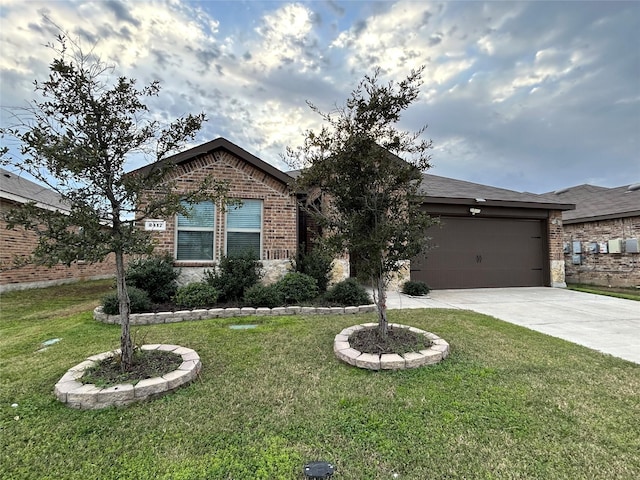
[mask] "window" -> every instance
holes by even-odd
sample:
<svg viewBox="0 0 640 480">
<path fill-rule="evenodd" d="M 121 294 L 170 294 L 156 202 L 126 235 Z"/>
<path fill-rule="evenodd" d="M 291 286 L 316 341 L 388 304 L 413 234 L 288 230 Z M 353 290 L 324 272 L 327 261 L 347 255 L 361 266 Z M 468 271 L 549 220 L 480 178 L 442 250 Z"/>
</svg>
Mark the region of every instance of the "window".
<svg viewBox="0 0 640 480">
<path fill-rule="evenodd" d="M 177 219 L 177 234 L 176 259 L 179 261 L 198 260 L 213 260 L 214 254 L 215 204 L 211 201 L 204 201 L 190 206 L 185 202 L 182 203 L 190 209 L 190 216 L 178 214 Z"/>
<path fill-rule="evenodd" d="M 253 252 L 259 260 L 261 257 L 261 241 L 262 219 L 262 200 L 243 200 L 241 205 L 228 207 L 226 222 L 226 256 L 232 256 L 242 254 L 248 250 Z"/>
</svg>

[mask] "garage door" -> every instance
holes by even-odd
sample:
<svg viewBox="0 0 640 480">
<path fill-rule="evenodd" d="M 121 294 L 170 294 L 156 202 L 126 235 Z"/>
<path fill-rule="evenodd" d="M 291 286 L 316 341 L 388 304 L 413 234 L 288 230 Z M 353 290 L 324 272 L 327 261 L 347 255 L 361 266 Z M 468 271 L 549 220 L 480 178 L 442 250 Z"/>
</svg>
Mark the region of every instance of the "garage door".
<svg viewBox="0 0 640 480">
<path fill-rule="evenodd" d="M 472 217 L 441 217 L 441 225 L 430 228 L 426 234 L 432 238 L 431 244 L 433 248 L 424 255 L 411 261 L 411 279 L 425 282 L 432 288 L 438 289 L 451 288 L 472 288 L 526 286 L 543 286 L 545 282 L 543 265 L 544 261 L 543 223 L 539 220 L 526 220 Z"/>
</svg>

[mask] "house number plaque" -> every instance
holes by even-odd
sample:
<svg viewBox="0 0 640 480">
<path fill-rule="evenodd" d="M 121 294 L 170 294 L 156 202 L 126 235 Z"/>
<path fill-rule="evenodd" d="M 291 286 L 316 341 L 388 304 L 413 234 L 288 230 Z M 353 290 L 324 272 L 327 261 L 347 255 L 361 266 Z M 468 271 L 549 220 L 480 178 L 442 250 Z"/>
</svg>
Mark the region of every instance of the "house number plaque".
<svg viewBox="0 0 640 480">
<path fill-rule="evenodd" d="M 149 220 L 145 220 L 145 230 L 148 231 L 165 231 L 166 229 L 166 220 L 150 219 Z"/>
</svg>

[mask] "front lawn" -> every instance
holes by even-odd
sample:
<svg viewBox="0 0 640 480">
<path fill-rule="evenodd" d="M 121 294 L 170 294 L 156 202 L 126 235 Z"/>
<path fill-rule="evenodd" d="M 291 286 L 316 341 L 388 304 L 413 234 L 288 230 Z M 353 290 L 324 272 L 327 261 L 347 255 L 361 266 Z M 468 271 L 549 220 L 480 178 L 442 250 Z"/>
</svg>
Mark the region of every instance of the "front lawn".
<svg viewBox="0 0 640 480">
<path fill-rule="evenodd" d="M 371 373 L 337 362 L 332 350 L 334 334 L 355 323 L 375 321 L 375 315 L 275 317 L 249 317 L 136 327 L 137 337 L 147 343 L 175 343 L 197 350 L 204 366 L 198 382 L 153 402 L 97 411 L 76 411 L 54 400 L 53 384 L 71 367 L 90 355 L 119 347 L 119 326 L 94 322 L 91 312 L 111 283 L 93 281 L 85 284 L 5 294 L 0 297 L 0 479 L 302 479 L 302 466 L 309 461 L 322 459 L 336 463 L 335 480 L 476 478 L 545 479 L 640 478 L 640 366 L 472 312 L 444 310 L 390 311 L 390 320 L 433 332 L 450 342 L 453 354 L 441 364 L 415 370 Z M 256 329 L 230 330 L 233 323 L 258 323 Z M 61 340 L 40 352 L 41 342 L 55 338 Z"/>
<path fill-rule="evenodd" d="M 614 297 L 632 300 L 640 301 L 640 289 L 629 287 L 609 287 L 584 284 L 567 284 L 568 289 L 589 293 Z"/>
</svg>

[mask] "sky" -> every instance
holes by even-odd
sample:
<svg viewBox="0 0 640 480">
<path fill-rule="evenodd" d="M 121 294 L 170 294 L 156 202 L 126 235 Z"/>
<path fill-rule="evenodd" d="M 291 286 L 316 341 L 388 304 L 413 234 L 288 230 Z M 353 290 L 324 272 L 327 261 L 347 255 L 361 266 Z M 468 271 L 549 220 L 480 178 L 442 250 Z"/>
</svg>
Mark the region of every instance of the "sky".
<svg viewBox="0 0 640 480">
<path fill-rule="evenodd" d="M 144 0 L 126 1 L 45 1 L 3 0 L 0 9 L 0 125 L 8 126 L 15 107 L 23 107 L 34 98 L 33 80 L 46 78 L 54 53 L 46 47 L 62 29 L 83 46 L 114 66 L 114 74 L 135 78 L 140 86 L 158 80 L 161 84 L 160 97 L 148 103 L 154 117 L 167 122 L 185 114 L 205 112 L 208 119 L 191 147 L 222 136 L 283 171 L 289 168 L 281 159 L 287 147 L 300 146 L 307 130 L 319 130 L 322 119 L 307 106 L 308 101 L 327 113 L 344 103 L 363 76 L 380 67 L 382 81 L 401 81 L 414 69 L 425 66 L 420 96 L 404 114 L 398 128 L 413 132 L 428 124 L 423 137 L 433 141 L 431 174 L 520 191 L 542 193 L 585 183 L 609 187 L 640 183 L 640 1 L 488 2 L 476 1 L 317 1 L 307 2 Z M 138 167 L 139 160 L 132 157 L 131 168 Z"/>
</svg>

